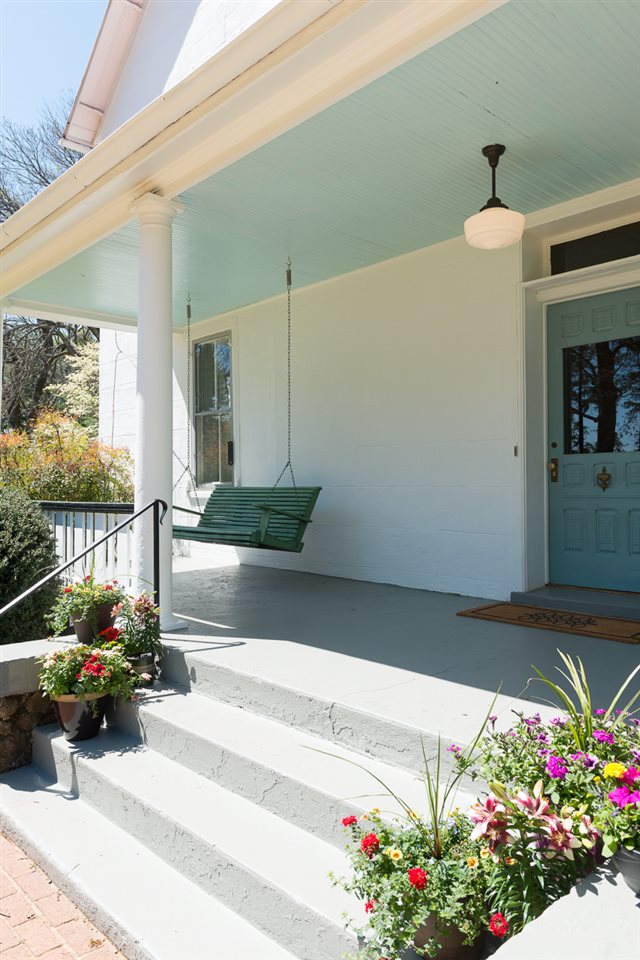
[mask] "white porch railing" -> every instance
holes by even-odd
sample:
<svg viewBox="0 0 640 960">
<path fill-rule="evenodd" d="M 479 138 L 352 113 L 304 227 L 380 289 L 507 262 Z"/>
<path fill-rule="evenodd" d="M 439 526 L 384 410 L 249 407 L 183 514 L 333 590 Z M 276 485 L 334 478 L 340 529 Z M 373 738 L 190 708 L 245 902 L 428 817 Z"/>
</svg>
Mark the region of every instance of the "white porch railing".
<svg viewBox="0 0 640 960">
<path fill-rule="evenodd" d="M 60 563 L 65 563 L 134 513 L 133 504 L 113 503 L 77 503 L 42 501 L 40 505 L 48 518 L 55 536 L 57 553 Z M 67 575 L 74 575 L 79 578 L 89 574 L 92 564 L 95 577 L 101 580 L 118 579 L 126 586 L 131 587 L 133 552 L 133 522 L 97 548 L 90 557 L 85 558 L 71 568 Z"/>
</svg>

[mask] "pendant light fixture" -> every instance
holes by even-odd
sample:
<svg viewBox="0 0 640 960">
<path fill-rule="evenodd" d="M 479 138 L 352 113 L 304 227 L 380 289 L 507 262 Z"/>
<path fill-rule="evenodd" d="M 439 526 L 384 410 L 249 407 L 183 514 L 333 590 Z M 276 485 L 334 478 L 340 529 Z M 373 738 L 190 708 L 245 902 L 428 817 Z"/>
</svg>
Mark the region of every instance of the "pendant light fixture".
<svg viewBox="0 0 640 960">
<path fill-rule="evenodd" d="M 468 218 L 463 225 L 466 239 L 471 246 L 483 249 L 498 249 L 518 242 L 523 235 L 525 218 L 523 214 L 510 210 L 496 195 L 496 170 L 499 160 L 506 148 L 501 144 L 483 146 L 482 153 L 489 161 L 492 177 L 492 195 L 480 212 Z"/>
</svg>

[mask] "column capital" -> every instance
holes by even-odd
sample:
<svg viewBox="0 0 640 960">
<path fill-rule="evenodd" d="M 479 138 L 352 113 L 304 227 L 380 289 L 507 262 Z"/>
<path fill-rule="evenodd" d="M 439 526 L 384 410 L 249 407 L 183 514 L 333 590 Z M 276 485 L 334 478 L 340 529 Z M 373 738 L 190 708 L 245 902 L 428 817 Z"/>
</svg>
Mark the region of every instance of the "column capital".
<svg viewBox="0 0 640 960">
<path fill-rule="evenodd" d="M 135 200 L 129 207 L 131 213 L 140 220 L 141 224 L 169 225 L 176 215 L 184 210 L 184 206 L 177 201 L 152 193 L 147 193 Z"/>
</svg>

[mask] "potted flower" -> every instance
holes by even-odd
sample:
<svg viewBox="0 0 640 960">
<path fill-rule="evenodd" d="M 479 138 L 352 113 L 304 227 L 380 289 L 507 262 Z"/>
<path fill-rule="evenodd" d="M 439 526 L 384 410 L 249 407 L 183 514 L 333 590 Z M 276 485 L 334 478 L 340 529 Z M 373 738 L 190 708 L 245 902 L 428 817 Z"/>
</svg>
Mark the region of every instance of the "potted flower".
<svg viewBox="0 0 640 960">
<path fill-rule="evenodd" d="M 66 649 L 50 653 L 41 659 L 42 668 L 39 675 L 40 688 L 52 699 L 58 721 L 66 739 L 74 741 L 88 739 L 96 736 L 101 726 L 108 696 L 129 698 L 134 694 L 136 675 L 119 649 L 105 650 L 84 645 L 75 645 Z"/>
<path fill-rule="evenodd" d="M 124 601 L 125 597 L 124 589 L 114 580 L 103 582 L 96 581 L 92 572 L 81 581 L 67 584 L 62 589 L 54 605 L 50 620 L 55 636 L 61 634 L 72 623 L 78 639 L 81 643 L 92 643 L 101 631 L 112 625 L 115 621 L 114 606 Z"/>
<path fill-rule="evenodd" d="M 159 608 L 155 606 L 153 597 L 145 592 L 134 598 L 126 597 L 115 606 L 114 611 L 117 618 L 115 627 L 109 627 L 101 632 L 98 639 L 100 643 L 117 643 L 134 670 L 141 678 L 144 685 L 152 684 L 156 675 L 156 659 L 161 657 L 164 649 L 160 637 Z"/>
<path fill-rule="evenodd" d="M 602 788 L 602 803 L 596 815 L 596 823 L 603 835 L 604 848 L 603 852 L 604 856 L 613 856 L 613 861 L 626 882 L 636 894 L 640 893 L 640 753 L 635 750 L 637 766 L 625 767 L 622 763 L 610 762 L 603 767 Z"/>
</svg>

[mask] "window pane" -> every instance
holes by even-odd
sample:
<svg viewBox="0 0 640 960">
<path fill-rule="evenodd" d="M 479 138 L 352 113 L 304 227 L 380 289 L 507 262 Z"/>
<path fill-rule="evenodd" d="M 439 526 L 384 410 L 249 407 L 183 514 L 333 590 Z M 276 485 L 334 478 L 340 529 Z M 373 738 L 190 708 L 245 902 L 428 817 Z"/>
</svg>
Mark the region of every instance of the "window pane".
<svg viewBox="0 0 640 960">
<path fill-rule="evenodd" d="M 567 348 L 563 351 L 565 375 L 565 453 L 599 453 L 635 451 L 640 449 L 640 337 L 631 337 L 619 340 L 605 341 Z"/>
<path fill-rule="evenodd" d="M 206 342 L 197 344 L 195 350 L 195 412 L 199 413 L 216 410 L 215 360 L 215 342 Z"/>
<path fill-rule="evenodd" d="M 220 467 L 219 418 L 214 415 L 202 415 L 195 418 L 196 426 L 196 483 L 201 484 L 220 482 Z"/>
<path fill-rule="evenodd" d="M 221 440 L 220 447 L 221 457 L 220 482 L 233 482 L 233 466 L 228 464 L 228 443 L 233 441 L 233 429 L 231 415 L 227 414 L 220 417 L 220 432 Z"/>
<path fill-rule="evenodd" d="M 228 340 L 221 340 L 216 342 L 215 347 L 215 351 L 217 378 L 216 390 L 217 396 L 217 409 L 221 411 L 230 409 L 231 405 L 231 355 L 230 344 Z"/>
</svg>

